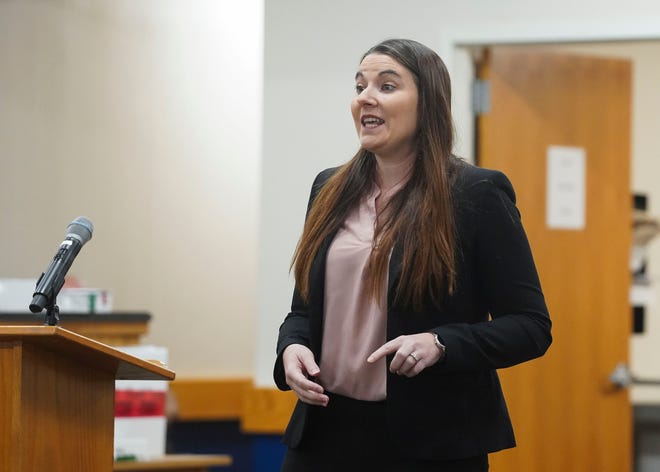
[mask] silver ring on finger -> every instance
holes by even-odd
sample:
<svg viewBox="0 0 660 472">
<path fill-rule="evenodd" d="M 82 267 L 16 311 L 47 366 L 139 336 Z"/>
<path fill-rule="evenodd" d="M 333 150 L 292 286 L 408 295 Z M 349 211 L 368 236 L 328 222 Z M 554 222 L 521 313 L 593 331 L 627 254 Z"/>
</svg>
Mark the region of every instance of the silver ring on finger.
<svg viewBox="0 0 660 472">
<path fill-rule="evenodd" d="M 416 356 L 416 353 L 415 352 L 411 352 L 409 355 L 409 357 L 412 357 L 415 361 L 416 362 L 420 361 L 419 360 Z"/>
</svg>

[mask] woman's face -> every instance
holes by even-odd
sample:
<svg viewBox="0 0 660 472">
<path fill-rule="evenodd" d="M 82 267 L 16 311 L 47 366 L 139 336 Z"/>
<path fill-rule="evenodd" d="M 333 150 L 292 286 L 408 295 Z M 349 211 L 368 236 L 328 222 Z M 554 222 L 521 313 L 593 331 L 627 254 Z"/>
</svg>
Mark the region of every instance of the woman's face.
<svg viewBox="0 0 660 472">
<path fill-rule="evenodd" d="M 351 100 L 351 110 L 361 146 L 382 159 L 400 160 L 415 154 L 415 139 L 418 123 L 418 91 L 412 73 L 404 66 L 390 56 L 382 54 L 370 54 L 364 58 L 355 77 L 357 95 Z"/>
</svg>

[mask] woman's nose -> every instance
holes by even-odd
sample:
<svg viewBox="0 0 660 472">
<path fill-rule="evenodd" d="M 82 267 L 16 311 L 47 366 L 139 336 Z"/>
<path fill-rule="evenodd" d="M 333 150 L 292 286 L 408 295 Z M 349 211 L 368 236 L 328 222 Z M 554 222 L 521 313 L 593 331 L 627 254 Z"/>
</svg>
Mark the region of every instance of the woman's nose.
<svg viewBox="0 0 660 472">
<path fill-rule="evenodd" d="M 376 104 L 376 100 L 374 92 L 372 87 L 368 87 L 361 91 L 362 92 L 357 96 L 359 104 L 372 105 Z"/>
</svg>

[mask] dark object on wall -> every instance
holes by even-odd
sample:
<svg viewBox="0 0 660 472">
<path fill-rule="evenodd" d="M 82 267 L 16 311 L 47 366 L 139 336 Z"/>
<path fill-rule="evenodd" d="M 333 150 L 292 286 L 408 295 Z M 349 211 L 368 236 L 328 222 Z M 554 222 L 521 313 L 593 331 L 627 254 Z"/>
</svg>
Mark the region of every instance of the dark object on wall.
<svg viewBox="0 0 660 472">
<path fill-rule="evenodd" d="M 648 204 L 648 200 L 646 194 L 633 194 L 633 201 L 632 242 L 631 265 L 633 290 L 638 293 L 638 295 L 632 297 L 633 333 L 643 333 L 645 328 L 645 322 L 644 296 L 640 296 L 639 292 L 646 290 L 650 290 L 651 284 L 647 273 L 648 257 L 647 249 L 648 245 L 660 232 L 660 221 L 656 218 L 649 216 L 647 212 Z"/>
</svg>

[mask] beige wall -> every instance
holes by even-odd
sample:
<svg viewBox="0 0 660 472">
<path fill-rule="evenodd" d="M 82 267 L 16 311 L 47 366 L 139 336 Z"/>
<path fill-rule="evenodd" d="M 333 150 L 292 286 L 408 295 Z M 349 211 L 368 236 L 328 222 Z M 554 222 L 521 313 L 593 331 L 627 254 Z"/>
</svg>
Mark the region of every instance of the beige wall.
<svg viewBox="0 0 660 472">
<path fill-rule="evenodd" d="M 111 289 L 116 310 L 146 310 L 154 316 L 148 341 L 170 347 L 171 366 L 183 376 L 213 374 L 250 375 L 253 369 L 256 261 L 261 123 L 263 9 L 261 1 L 94 0 L 53 1 L 0 1 L 0 201 L 2 256 L 0 260 L 0 277 L 36 277 L 50 261 L 72 218 L 85 214 L 96 226 L 92 241 L 82 250 L 70 272 L 90 286 Z"/>
</svg>

